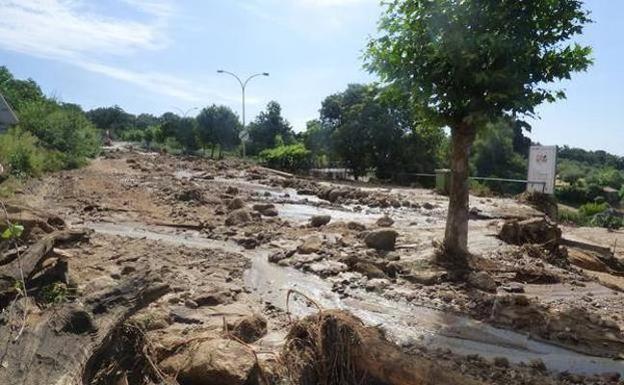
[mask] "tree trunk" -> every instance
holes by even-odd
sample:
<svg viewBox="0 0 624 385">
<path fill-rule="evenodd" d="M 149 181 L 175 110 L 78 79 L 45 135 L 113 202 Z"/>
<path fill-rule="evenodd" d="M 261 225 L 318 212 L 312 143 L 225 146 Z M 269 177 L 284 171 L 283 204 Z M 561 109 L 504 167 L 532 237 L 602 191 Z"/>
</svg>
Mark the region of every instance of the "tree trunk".
<svg viewBox="0 0 624 385">
<path fill-rule="evenodd" d="M 459 265 L 464 265 L 466 262 L 466 257 L 468 253 L 468 222 L 469 200 L 469 187 L 468 183 L 469 171 L 469 161 L 470 149 L 475 137 L 475 130 L 471 127 L 465 126 L 461 126 L 451 129 L 452 150 L 451 163 L 451 180 L 448 213 L 445 233 L 444 246 L 445 257 L 448 262 Z"/>
<path fill-rule="evenodd" d="M 214 154 L 215 146 L 213 142 L 211 145 L 211 152 L 210 159 L 214 159 Z"/>
</svg>

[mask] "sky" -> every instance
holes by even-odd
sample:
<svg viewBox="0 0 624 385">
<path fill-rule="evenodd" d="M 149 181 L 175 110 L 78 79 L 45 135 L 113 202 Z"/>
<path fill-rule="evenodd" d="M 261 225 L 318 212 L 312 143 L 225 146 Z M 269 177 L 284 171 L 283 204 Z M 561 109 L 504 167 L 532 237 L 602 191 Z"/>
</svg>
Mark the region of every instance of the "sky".
<svg viewBox="0 0 624 385">
<path fill-rule="evenodd" d="M 200 108 L 214 103 L 227 105 L 240 114 L 240 87 L 233 77 L 215 72 L 222 69 L 236 73 L 243 78 L 259 72 L 269 72 L 271 76 L 254 78 L 247 88 L 247 122 L 251 120 L 273 99 L 282 105 L 284 115 L 297 131 L 305 129 L 305 121 L 317 118 L 321 102 L 326 96 L 344 89 L 350 83 L 375 81 L 376 77 L 362 69 L 362 51 L 369 36 L 374 35 L 382 8 L 377 0 L 0 0 L 0 65 L 6 65 L 17 78 L 34 78 L 46 93 L 65 102 L 77 103 L 88 109 L 103 106 L 119 105 L 131 114 L 145 112 L 159 115 L 167 111 L 194 115 Z M 566 90 L 568 99 L 537 108 L 541 119 L 532 122 L 531 139 L 544 144 L 563 144 L 624 155 L 624 123 L 620 116 L 624 107 L 624 43 L 621 17 L 624 13 L 624 0 L 586 0 L 585 5 L 592 13 L 593 24 L 588 27 L 580 41 L 593 47 L 595 64 L 588 70 L 559 85 Z"/>
</svg>

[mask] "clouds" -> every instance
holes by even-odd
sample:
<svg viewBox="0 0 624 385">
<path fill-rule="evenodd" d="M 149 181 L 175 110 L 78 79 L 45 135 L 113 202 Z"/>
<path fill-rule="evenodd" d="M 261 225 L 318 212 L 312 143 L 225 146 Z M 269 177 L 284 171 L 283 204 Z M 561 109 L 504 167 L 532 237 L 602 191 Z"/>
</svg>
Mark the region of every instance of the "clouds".
<svg viewBox="0 0 624 385">
<path fill-rule="evenodd" d="M 70 0 L 0 0 L 0 37 L 0 47 L 6 49 L 40 57 L 69 60 L 89 56 L 123 55 L 146 49 L 151 50 L 162 49 L 168 42 L 161 29 L 168 9 L 165 2 L 148 1 L 136 9 L 154 18 L 149 22 L 140 22 L 107 16 L 93 12 L 82 2 Z M 135 3 L 139 1 L 132 0 L 128 3 Z"/>
<path fill-rule="evenodd" d="M 168 23 L 175 13 L 174 4 L 169 0 L 129 0 L 107 1 L 105 8 L 99 8 L 92 2 L 73 0 L 0 0 L 0 49 L 21 53 L 31 56 L 60 61 L 85 70 L 135 85 L 149 91 L 169 96 L 176 99 L 192 102 L 197 102 L 209 99 L 230 100 L 207 88 L 198 86 L 196 82 L 166 73 L 134 70 L 116 64 L 125 58 L 140 57 L 141 53 L 165 50 L 171 43 L 167 33 Z M 117 15 L 109 13 L 111 9 L 117 11 Z"/>
</svg>

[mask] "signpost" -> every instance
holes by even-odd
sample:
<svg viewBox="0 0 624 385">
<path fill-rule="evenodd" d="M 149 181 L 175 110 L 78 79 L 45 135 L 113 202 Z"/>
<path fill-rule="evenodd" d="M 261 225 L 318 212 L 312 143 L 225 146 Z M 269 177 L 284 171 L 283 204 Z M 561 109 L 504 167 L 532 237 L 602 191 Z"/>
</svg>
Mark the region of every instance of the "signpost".
<svg viewBox="0 0 624 385">
<path fill-rule="evenodd" d="M 527 192 L 540 192 L 546 194 L 553 195 L 555 186 L 556 169 L 557 147 L 555 146 L 543 146 L 538 145 L 530 147 L 529 158 Z"/>
</svg>

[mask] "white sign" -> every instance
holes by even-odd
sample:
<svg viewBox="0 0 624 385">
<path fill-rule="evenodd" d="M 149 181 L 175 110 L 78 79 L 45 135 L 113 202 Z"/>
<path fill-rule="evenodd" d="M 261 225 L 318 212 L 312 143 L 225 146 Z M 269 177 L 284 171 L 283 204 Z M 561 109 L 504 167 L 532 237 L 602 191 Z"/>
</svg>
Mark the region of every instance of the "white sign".
<svg viewBox="0 0 624 385">
<path fill-rule="evenodd" d="M 540 192 L 551 195 L 554 194 L 556 171 L 557 146 L 531 146 L 529 156 L 528 178 L 527 191 L 530 192 Z"/>
</svg>

